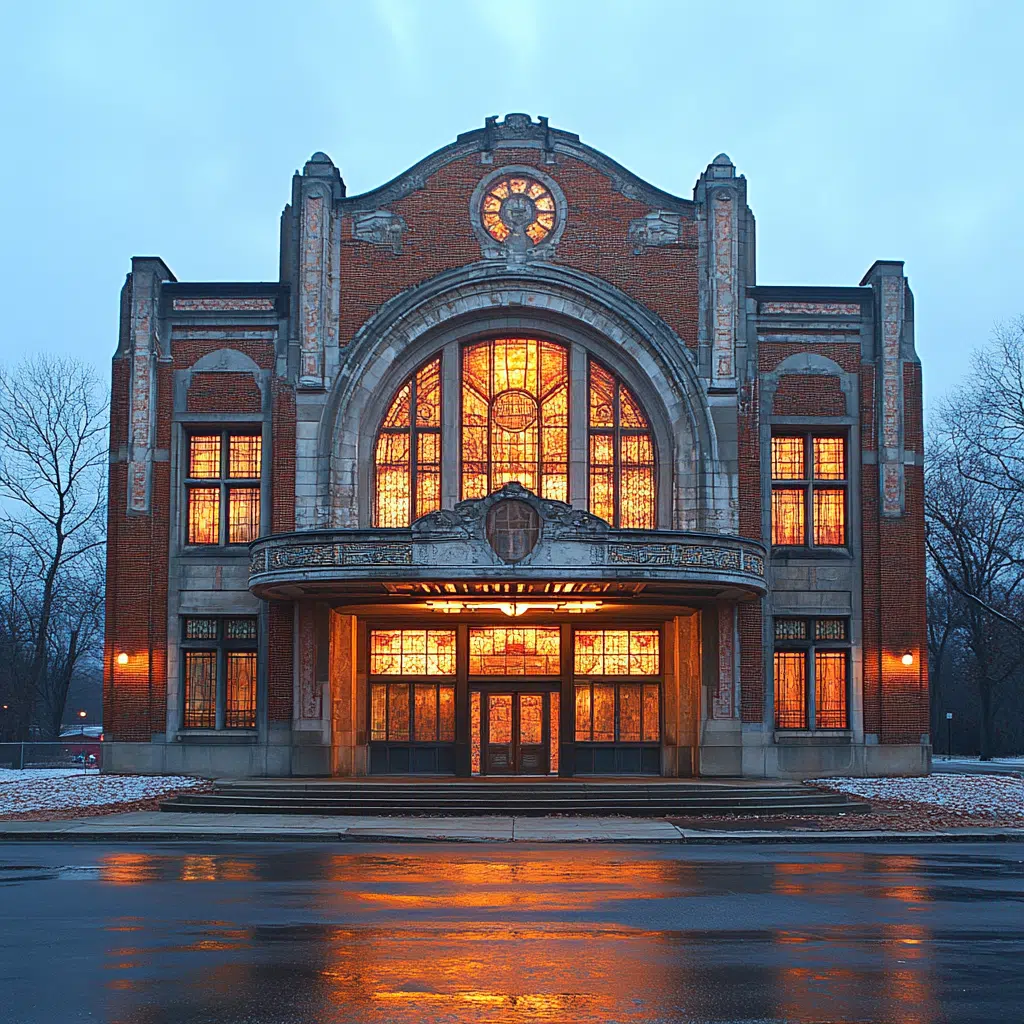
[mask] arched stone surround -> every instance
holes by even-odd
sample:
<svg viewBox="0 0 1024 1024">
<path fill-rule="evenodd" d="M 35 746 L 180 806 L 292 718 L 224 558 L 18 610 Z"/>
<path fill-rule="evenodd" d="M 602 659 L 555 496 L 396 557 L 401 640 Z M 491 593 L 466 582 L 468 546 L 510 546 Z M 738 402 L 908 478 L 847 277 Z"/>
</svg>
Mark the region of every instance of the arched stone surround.
<svg viewBox="0 0 1024 1024">
<path fill-rule="evenodd" d="M 736 532 L 730 478 L 719 464 L 716 434 L 703 387 L 685 343 L 657 316 L 606 282 L 577 271 L 545 264 L 520 268 L 480 263 L 442 274 L 394 297 L 365 323 L 347 349 L 320 422 L 318 504 L 328 509 L 327 522 L 337 529 L 369 526 L 374 438 L 383 413 L 399 384 L 415 367 L 453 341 L 510 331 L 534 333 L 575 345 L 600 359 L 624 378 L 647 410 L 659 451 L 659 528 Z"/>
</svg>

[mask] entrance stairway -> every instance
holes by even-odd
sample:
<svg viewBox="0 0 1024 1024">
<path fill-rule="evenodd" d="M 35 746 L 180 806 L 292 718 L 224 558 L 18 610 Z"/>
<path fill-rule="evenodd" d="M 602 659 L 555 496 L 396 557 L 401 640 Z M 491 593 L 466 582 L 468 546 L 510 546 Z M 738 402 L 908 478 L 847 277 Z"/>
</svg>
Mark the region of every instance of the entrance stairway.
<svg viewBox="0 0 1024 1024">
<path fill-rule="evenodd" d="M 485 780 L 458 780 L 393 778 L 370 780 L 237 780 L 216 782 L 212 792 L 176 795 L 161 804 L 163 811 L 368 816 L 540 816 L 547 815 L 665 817 L 708 815 L 799 815 L 853 813 L 871 810 L 868 803 L 840 794 L 784 782 L 650 780 L 640 781 L 557 779 Z"/>
</svg>

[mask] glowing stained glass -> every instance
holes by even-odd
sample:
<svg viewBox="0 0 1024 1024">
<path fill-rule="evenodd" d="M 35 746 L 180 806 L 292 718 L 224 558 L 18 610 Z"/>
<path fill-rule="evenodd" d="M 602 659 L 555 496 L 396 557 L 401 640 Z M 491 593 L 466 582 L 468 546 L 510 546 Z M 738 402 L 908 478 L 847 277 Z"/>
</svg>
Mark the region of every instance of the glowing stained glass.
<svg viewBox="0 0 1024 1024">
<path fill-rule="evenodd" d="M 212 651 L 184 651 L 185 666 L 184 728 L 216 728 L 216 692 L 217 652 Z"/>
<path fill-rule="evenodd" d="M 556 627 L 482 627 L 469 629 L 469 671 L 471 675 L 494 676 L 531 676 L 558 675 L 560 671 L 560 628 Z"/>
<path fill-rule="evenodd" d="M 542 694 L 519 694 L 519 729 L 518 742 L 523 745 L 539 745 L 543 743 L 543 707 L 544 699 Z"/>
<path fill-rule="evenodd" d="M 772 545 L 802 545 L 805 541 L 805 491 L 801 488 L 777 488 L 772 491 Z"/>
<path fill-rule="evenodd" d="M 847 727 L 847 651 L 816 651 L 814 656 L 815 660 L 815 727 L 825 729 L 843 729 Z"/>
<path fill-rule="evenodd" d="M 660 633 L 656 630 L 576 630 L 574 640 L 574 671 L 576 675 L 602 676 L 617 675 L 657 675 L 659 671 L 659 657 Z"/>
<path fill-rule="evenodd" d="M 256 673 L 257 657 L 255 652 L 245 652 L 229 651 L 226 656 L 225 728 L 256 728 Z"/>
<path fill-rule="evenodd" d="M 259 535 L 260 511 L 260 488 L 241 488 L 233 487 L 228 489 L 228 544 L 247 544 L 257 539 Z"/>
<path fill-rule="evenodd" d="M 641 723 L 642 693 L 640 684 L 624 684 L 619 687 L 619 741 L 624 742 L 641 742 Z"/>
<path fill-rule="evenodd" d="M 504 242 L 514 235 L 525 236 L 534 246 L 545 239 L 555 225 L 555 203 L 550 191 L 542 184 L 534 179 L 522 175 L 502 179 L 489 188 L 482 203 L 481 214 L 485 229 L 497 242 Z"/>
<path fill-rule="evenodd" d="M 512 694 L 489 694 L 487 707 L 488 715 L 488 744 L 510 744 L 512 740 Z"/>
<path fill-rule="evenodd" d="M 470 695 L 471 771 L 474 774 L 479 774 L 481 770 L 481 691 L 473 691 Z"/>
<path fill-rule="evenodd" d="M 215 479 L 220 477 L 221 467 L 221 435 L 194 435 L 189 438 L 189 477 L 196 479 Z"/>
<path fill-rule="evenodd" d="M 374 684 L 371 688 L 370 739 L 374 742 L 387 741 L 387 684 Z"/>
<path fill-rule="evenodd" d="M 577 742 L 589 742 L 592 738 L 591 715 L 591 689 L 589 685 L 577 685 L 575 689 L 575 738 Z"/>
<path fill-rule="evenodd" d="M 260 435 L 231 435 L 229 439 L 229 459 L 228 474 L 231 479 L 258 479 L 261 474 L 261 463 L 262 439 Z"/>
<path fill-rule="evenodd" d="M 814 464 L 814 478 L 820 480 L 845 480 L 845 442 L 843 437 L 814 437 L 813 442 Z"/>
<path fill-rule="evenodd" d="M 382 527 L 408 527 L 415 519 L 441 508 L 441 361 L 439 357 L 423 365 L 402 384 L 387 411 L 375 447 L 374 525 Z"/>
<path fill-rule="evenodd" d="M 406 683 L 393 684 L 388 687 L 388 701 L 387 732 L 389 741 L 407 742 L 410 738 L 410 685 Z"/>
<path fill-rule="evenodd" d="M 220 487 L 195 487 L 188 490 L 188 544 L 216 545 L 219 541 L 220 519 Z"/>
<path fill-rule="evenodd" d="M 586 681 L 575 685 L 575 738 L 577 742 L 598 743 L 656 743 L 660 737 L 660 687 L 655 683 L 648 684 Z"/>
<path fill-rule="evenodd" d="M 428 741 L 435 741 L 437 737 L 437 686 L 430 684 L 415 684 L 414 689 L 414 739 L 421 742 Z"/>
<path fill-rule="evenodd" d="M 806 676 L 807 668 L 805 651 L 776 651 L 774 655 L 774 679 L 775 724 L 778 729 L 803 729 L 807 727 L 807 706 L 806 701 L 807 683 Z"/>
<path fill-rule="evenodd" d="M 455 675 L 455 630 L 401 629 L 370 630 L 369 645 L 370 675 L 418 675 L 422 676 Z"/>
<path fill-rule="evenodd" d="M 632 393 L 617 377 L 592 360 L 589 371 L 589 499 L 591 512 L 619 528 L 652 529 L 656 523 L 655 488 L 655 453 L 648 420 Z"/>
<path fill-rule="evenodd" d="M 559 747 L 560 725 L 560 695 L 556 691 L 549 695 L 549 769 L 552 774 L 557 774 L 559 770 Z"/>
<path fill-rule="evenodd" d="M 800 480 L 805 478 L 805 453 L 803 437 L 776 436 L 771 438 L 771 472 L 773 480 Z"/>
<path fill-rule="evenodd" d="M 513 480 L 544 498 L 567 501 L 568 495 L 568 352 L 562 345 L 530 338 L 503 338 L 464 347 L 462 362 L 462 498 L 482 498 Z"/>
<path fill-rule="evenodd" d="M 845 491 L 841 489 L 828 489 L 816 488 L 813 493 L 814 503 L 813 521 L 814 525 L 814 544 L 821 546 L 841 546 L 845 544 Z"/>
</svg>

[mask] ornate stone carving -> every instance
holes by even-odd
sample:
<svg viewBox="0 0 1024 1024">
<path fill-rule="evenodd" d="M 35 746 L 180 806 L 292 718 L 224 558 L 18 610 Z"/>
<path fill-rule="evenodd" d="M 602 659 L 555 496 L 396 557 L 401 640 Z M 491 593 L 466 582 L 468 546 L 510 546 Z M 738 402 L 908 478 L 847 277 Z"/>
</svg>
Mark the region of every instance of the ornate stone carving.
<svg viewBox="0 0 1024 1024">
<path fill-rule="evenodd" d="M 735 707 L 735 668 L 734 645 L 734 608 L 730 606 L 720 606 L 718 616 L 718 676 L 712 702 L 712 717 L 716 719 L 730 719 L 734 717 Z"/>
<path fill-rule="evenodd" d="M 675 244 L 681 240 L 681 216 L 677 213 L 660 210 L 648 214 L 644 217 L 632 220 L 629 227 L 629 239 L 633 247 L 634 254 L 642 254 L 646 248 Z"/>
<path fill-rule="evenodd" d="M 376 210 L 368 212 L 352 214 L 352 237 L 375 245 L 391 248 L 394 254 L 401 254 L 404 233 L 407 229 L 407 224 L 401 216 L 386 210 Z"/>
<path fill-rule="evenodd" d="M 712 235 L 713 241 L 712 286 L 713 297 L 712 308 L 712 379 L 716 382 L 730 382 L 735 376 L 736 279 L 736 269 L 734 256 L 736 205 L 731 194 L 725 190 L 715 193 L 712 203 Z"/>
<path fill-rule="evenodd" d="M 271 312 L 275 311 L 275 300 L 268 297 L 252 297 L 238 296 L 236 297 L 196 297 L 174 298 L 172 302 L 173 311 L 190 312 Z"/>
<path fill-rule="evenodd" d="M 902 423 L 903 391 L 901 347 L 904 313 L 904 281 L 902 275 L 884 276 L 881 281 L 881 412 L 879 461 L 881 465 L 880 481 L 883 516 L 900 516 L 903 510 L 903 476 Z"/>
<path fill-rule="evenodd" d="M 259 571 L 282 569 L 294 569 L 367 565 L 412 565 L 412 544 L 399 542 L 297 543 L 276 545 L 269 548 L 267 562 Z"/>
<path fill-rule="evenodd" d="M 861 307 L 859 303 L 822 302 L 800 301 L 776 301 L 762 301 L 759 305 L 759 311 L 764 314 L 785 314 L 831 316 L 861 316 Z"/>
<path fill-rule="evenodd" d="M 734 548 L 723 548 L 710 545 L 663 543 L 622 543 L 609 546 L 608 562 L 620 564 L 660 566 L 673 566 L 742 571 L 740 551 Z"/>
<path fill-rule="evenodd" d="M 323 292 L 326 261 L 326 237 L 325 220 L 329 215 L 323 194 L 313 193 L 305 197 L 302 209 L 302 234 L 300 308 L 301 383 L 308 386 L 323 383 L 323 348 L 321 340 L 321 319 L 324 299 Z"/>
<path fill-rule="evenodd" d="M 535 508 L 526 502 L 515 499 L 506 499 L 492 505 L 486 520 L 486 535 L 491 548 L 502 561 L 508 563 L 519 563 L 534 550 L 540 535 L 540 518 Z"/>
<path fill-rule="evenodd" d="M 322 715 L 322 687 L 317 684 L 315 666 L 316 649 L 315 622 L 313 608 L 307 603 L 303 602 L 298 604 L 299 698 L 299 717 L 303 719 L 320 719 Z"/>
</svg>

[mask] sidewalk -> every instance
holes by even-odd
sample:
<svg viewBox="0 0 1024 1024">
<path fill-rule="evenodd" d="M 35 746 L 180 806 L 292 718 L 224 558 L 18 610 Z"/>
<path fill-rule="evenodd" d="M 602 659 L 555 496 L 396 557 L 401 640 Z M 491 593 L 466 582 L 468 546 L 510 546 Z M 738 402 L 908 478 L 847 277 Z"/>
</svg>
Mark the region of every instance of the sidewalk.
<svg viewBox="0 0 1024 1024">
<path fill-rule="evenodd" d="M 0 841 L 191 842 L 220 841 L 247 842 L 604 842 L 715 844 L 724 843 L 850 843 L 964 841 L 1024 841 L 1024 828 L 966 828 L 937 831 L 883 831 L 753 830 L 749 831 L 682 828 L 662 819 L 627 818 L 499 817 L 432 818 L 428 817 L 371 817 L 135 812 L 51 822 L 31 821 L 0 821 Z"/>
</svg>

